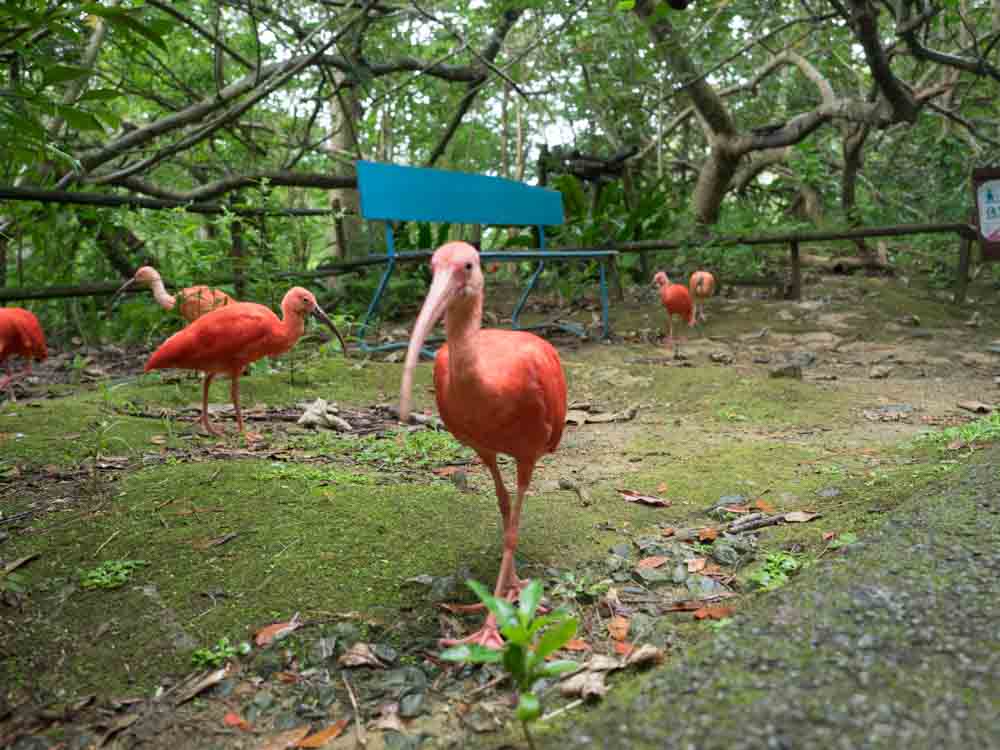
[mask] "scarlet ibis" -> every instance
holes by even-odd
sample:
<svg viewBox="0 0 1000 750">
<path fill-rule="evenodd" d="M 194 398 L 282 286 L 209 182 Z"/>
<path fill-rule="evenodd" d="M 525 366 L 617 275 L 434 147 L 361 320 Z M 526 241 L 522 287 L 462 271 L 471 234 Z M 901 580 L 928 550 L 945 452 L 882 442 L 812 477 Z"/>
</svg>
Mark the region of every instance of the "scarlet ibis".
<svg viewBox="0 0 1000 750">
<path fill-rule="evenodd" d="M 689 284 L 690 292 L 694 305 L 695 318 L 702 321 L 706 320 L 704 312 L 704 304 L 707 299 L 714 295 L 716 286 L 716 281 L 714 276 L 710 272 L 698 270 L 691 274 Z"/>
<path fill-rule="evenodd" d="M 400 403 L 400 420 L 407 423 L 411 409 L 413 375 L 423 343 L 438 320 L 444 315 L 448 342 L 437 352 L 434 365 L 435 394 L 440 416 L 452 435 L 476 451 L 493 478 L 503 525 L 503 555 L 494 593 L 498 597 L 515 595 L 523 585 L 516 574 L 514 560 L 522 507 L 537 461 L 545 454 L 556 450 L 562 435 L 567 407 L 567 386 L 559 355 L 552 345 L 531 333 L 481 328 L 484 296 L 484 279 L 477 250 L 463 242 L 449 242 L 438 249 L 430 260 L 434 278 L 410 338 L 402 379 Z M 491 613 L 480 630 L 461 641 L 441 641 L 444 646 L 464 641 L 498 649 L 503 644 L 495 618 Z M 513 506 L 497 465 L 497 454 L 513 456 L 517 465 L 517 492 Z"/>
<path fill-rule="evenodd" d="M 12 307 L 0 308 L 0 361 L 4 362 L 7 377 L 0 379 L 0 389 L 6 388 L 10 399 L 14 401 L 13 382 L 32 373 L 32 360 L 41 361 L 47 359 L 47 349 L 45 335 L 38 320 L 34 314 L 22 308 Z M 18 374 L 11 373 L 10 357 L 14 355 L 19 355 L 27 360 L 26 368 Z"/>
<path fill-rule="evenodd" d="M 687 320 L 689 326 L 694 326 L 694 311 L 690 295 L 687 288 L 683 285 L 672 283 L 663 271 L 655 273 L 653 281 L 658 288 L 661 301 L 667 313 L 668 327 L 667 345 L 672 345 L 674 340 L 672 330 L 672 320 L 674 315 L 678 315 Z"/>
<path fill-rule="evenodd" d="M 283 319 L 279 319 L 269 308 L 256 303 L 236 302 L 207 313 L 165 341 L 151 356 L 145 365 L 145 371 L 170 368 L 193 369 L 204 373 L 201 425 L 211 434 L 223 434 L 208 422 L 208 396 L 210 383 L 218 375 L 227 375 L 232 379 L 231 396 L 236 415 L 239 433 L 245 431 L 239 403 L 239 376 L 247 365 L 265 356 L 277 356 L 291 349 L 304 332 L 305 318 L 311 314 L 333 329 L 346 355 L 346 344 L 333 323 L 318 305 L 313 294 L 302 287 L 294 287 L 285 294 L 281 304 Z"/>
<path fill-rule="evenodd" d="M 173 310 L 179 304 L 179 313 L 189 323 L 207 313 L 224 306 L 234 304 L 235 300 L 223 291 L 200 285 L 184 288 L 175 296 L 168 293 L 158 272 L 150 266 L 143 266 L 137 270 L 133 278 L 127 281 L 116 293 L 115 298 L 122 294 L 128 287 L 135 283 L 150 287 L 156 302 L 167 311 Z"/>
</svg>

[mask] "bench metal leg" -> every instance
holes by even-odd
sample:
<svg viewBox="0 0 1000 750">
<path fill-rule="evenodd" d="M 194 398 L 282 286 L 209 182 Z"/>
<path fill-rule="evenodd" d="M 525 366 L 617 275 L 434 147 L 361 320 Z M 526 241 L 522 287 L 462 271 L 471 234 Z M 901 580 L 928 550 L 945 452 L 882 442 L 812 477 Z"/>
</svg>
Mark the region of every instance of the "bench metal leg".
<svg viewBox="0 0 1000 750">
<path fill-rule="evenodd" d="M 389 280 L 394 270 L 395 262 L 394 258 L 390 257 L 387 260 L 387 265 L 380 280 L 358 332 L 358 336 L 361 348 L 366 351 L 370 350 L 364 340 L 367 328 L 377 312 L 381 298 L 387 286 Z"/>
<path fill-rule="evenodd" d="M 606 263 L 602 261 L 600 264 L 600 284 L 602 315 L 602 338 L 606 340 L 610 337 L 609 324 L 609 298 L 606 275 Z"/>
<path fill-rule="evenodd" d="M 519 316 L 530 294 L 533 290 L 544 267 L 544 261 L 540 261 L 526 288 L 516 306 L 512 314 L 512 328 L 520 331 Z"/>
<path fill-rule="evenodd" d="M 381 278 L 362 323 L 359 328 L 358 335 L 358 348 L 364 352 L 377 352 L 408 348 L 408 342 L 393 342 L 374 346 L 367 343 L 365 339 L 366 329 L 377 313 L 379 305 L 395 266 L 395 259 L 390 256 L 387 260 L 387 266 Z M 436 349 L 425 346 L 421 349 L 421 354 L 428 358 L 433 359 L 436 353 Z M 441 339 L 428 339 L 426 344 L 439 343 Z"/>
</svg>

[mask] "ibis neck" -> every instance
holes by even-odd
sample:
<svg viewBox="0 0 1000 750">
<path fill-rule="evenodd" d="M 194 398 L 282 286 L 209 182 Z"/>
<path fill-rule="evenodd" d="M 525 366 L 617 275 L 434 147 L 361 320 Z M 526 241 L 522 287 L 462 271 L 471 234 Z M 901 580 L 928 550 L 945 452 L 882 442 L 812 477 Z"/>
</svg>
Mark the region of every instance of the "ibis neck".
<svg viewBox="0 0 1000 750">
<path fill-rule="evenodd" d="M 166 310 L 172 310 L 176 304 L 176 297 L 167 292 L 161 278 L 157 278 L 150 283 L 153 296 L 157 303 Z"/>
<path fill-rule="evenodd" d="M 445 317 L 446 334 L 450 353 L 449 357 L 452 364 L 459 365 L 464 361 L 475 356 L 474 338 L 481 329 L 483 302 L 482 293 L 468 298 L 456 299 L 448 308 Z"/>
<path fill-rule="evenodd" d="M 283 351 L 290 349 L 304 333 L 305 325 L 304 317 L 300 314 L 283 309 L 283 317 L 281 325 L 282 343 L 284 347 Z"/>
</svg>

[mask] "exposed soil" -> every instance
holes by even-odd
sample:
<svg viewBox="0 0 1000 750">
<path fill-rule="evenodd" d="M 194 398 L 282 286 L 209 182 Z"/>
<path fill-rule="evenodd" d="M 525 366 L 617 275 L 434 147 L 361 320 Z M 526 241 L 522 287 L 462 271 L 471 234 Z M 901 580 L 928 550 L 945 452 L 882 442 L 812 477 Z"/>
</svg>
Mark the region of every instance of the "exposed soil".
<svg viewBox="0 0 1000 750">
<path fill-rule="evenodd" d="M 252 747 L 281 732 L 347 723 L 330 747 L 353 746 L 357 719 L 346 684 L 356 692 L 370 747 L 461 746 L 503 727 L 510 715 L 509 692 L 489 669 L 456 668 L 437 660 L 437 636 L 469 632 L 477 619 L 445 614 L 434 604 L 464 596 L 464 578 L 492 581 L 499 559 L 499 520 L 488 475 L 469 452 L 426 424 L 401 429 L 383 407 L 396 397 L 401 365 L 312 354 L 301 344 L 294 357 L 245 377 L 244 404 L 263 441 L 209 440 L 196 433 L 198 382 L 184 377 L 138 377 L 146 351 L 108 346 L 57 351 L 0 414 L 0 564 L 28 560 L 0 581 L 0 741 L 16 747 L 85 746 L 92 742 L 147 747 Z M 680 606 L 690 601 L 744 608 L 759 607 L 750 579 L 769 551 L 788 550 L 808 559 L 824 554 L 832 534 L 860 533 L 913 494 L 945 479 L 976 447 L 960 444 L 945 452 L 906 442 L 926 430 L 963 424 L 979 416 L 958 402 L 996 402 L 1000 356 L 989 347 L 1000 335 L 995 306 L 976 303 L 961 310 L 890 280 L 828 279 L 807 289 L 811 299 L 798 303 L 744 297 L 712 300 L 707 325 L 687 333 L 678 357 L 659 342 L 663 320 L 646 289 L 613 306 L 614 344 L 558 338 L 578 420 L 536 474 L 523 525 L 518 571 L 544 580 L 550 601 L 577 613 L 588 652 L 615 656 L 646 643 L 672 654 L 713 634 Z M 195 648 L 214 648 L 223 636 L 235 645 L 269 623 L 289 621 L 296 612 L 305 625 L 281 643 L 232 660 L 220 682 L 178 702 L 203 673 L 185 680 Z M 698 543 L 700 528 L 723 529 L 751 512 L 782 513 L 819 512 L 811 522 L 774 524 L 720 543 Z M 83 589 L 82 575 L 104 561 L 144 560 L 120 589 Z M 335 402 L 351 433 L 296 426 L 303 405 L 319 397 Z M 539 321 L 565 317 L 593 330 L 591 309 L 566 310 L 550 299 L 533 312 Z M 380 666 L 342 667 L 337 660 L 355 643 L 371 644 Z M 666 509 L 624 502 L 622 488 L 667 500 Z M 625 647 L 608 633 L 613 614 L 631 620 Z M 665 575 L 639 574 L 638 561 L 663 556 Z M 789 363 L 801 365 L 802 379 L 771 377 L 771 370 Z M 426 366 L 419 375 L 418 404 L 432 406 Z M 212 418 L 232 430 L 231 412 L 220 402 Z M 688 559 L 708 559 L 707 572 L 688 571 Z M 551 691 L 545 702 L 550 711 L 565 702 Z"/>
</svg>

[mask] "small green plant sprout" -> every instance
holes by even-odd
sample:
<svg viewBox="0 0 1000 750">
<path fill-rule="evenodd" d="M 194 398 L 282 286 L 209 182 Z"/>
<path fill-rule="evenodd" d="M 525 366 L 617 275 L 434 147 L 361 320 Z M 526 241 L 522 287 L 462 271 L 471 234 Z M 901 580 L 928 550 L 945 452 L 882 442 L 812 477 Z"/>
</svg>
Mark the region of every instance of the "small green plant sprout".
<svg viewBox="0 0 1000 750">
<path fill-rule="evenodd" d="M 222 637 L 213 648 L 197 648 L 192 654 L 191 660 L 194 667 L 200 669 L 213 669 L 221 666 L 238 655 L 248 655 L 252 649 L 251 645 L 245 641 L 236 646 L 232 645 L 227 637 Z"/>
<path fill-rule="evenodd" d="M 135 569 L 148 564 L 145 560 L 109 560 L 92 569 L 81 573 L 80 582 L 82 589 L 116 589 L 127 583 Z"/>
<path fill-rule="evenodd" d="M 837 550 L 855 543 L 858 541 L 858 536 L 852 532 L 846 532 L 840 534 L 829 541 L 828 548 L 832 550 Z"/>
<path fill-rule="evenodd" d="M 542 712 L 540 700 L 532 690 L 540 680 L 555 677 L 579 669 L 576 661 L 562 660 L 545 661 L 547 657 L 565 645 L 576 633 L 579 622 L 565 611 L 557 610 L 547 615 L 535 617 L 543 592 L 542 583 L 536 580 L 529 582 L 521 592 L 518 606 L 493 596 L 477 581 L 466 582 L 494 616 L 505 642 L 501 650 L 493 650 L 480 645 L 462 644 L 445 650 L 441 655 L 443 659 L 466 663 L 499 663 L 505 669 L 514 684 L 518 699 L 515 716 L 520 721 L 530 746 L 535 747 L 528 725 L 539 718 Z"/>
<path fill-rule="evenodd" d="M 788 583 L 790 576 L 801 568 L 802 564 L 795 555 L 785 552 L 775 552 L 768 554 L 762 567 L 749 576 L 749 580 L 756 588 L 766 591 L 774 590 Z"/>
</svg>

